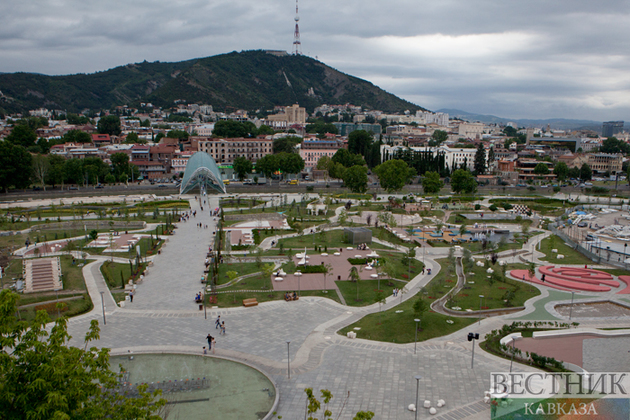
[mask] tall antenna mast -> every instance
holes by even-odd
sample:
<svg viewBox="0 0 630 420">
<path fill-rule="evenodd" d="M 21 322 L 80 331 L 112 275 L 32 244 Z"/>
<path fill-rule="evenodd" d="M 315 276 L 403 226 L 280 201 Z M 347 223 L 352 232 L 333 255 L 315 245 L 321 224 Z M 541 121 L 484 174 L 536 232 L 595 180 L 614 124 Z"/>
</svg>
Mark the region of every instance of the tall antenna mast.
<svg viewBox="0 0 630 420">
<path fill-rule="evenodd" d="M 295 55 L 301 55 L 301 45 L 299 29 L 298 21 L 299 23 L 298 6 L 298 0 L 296 0 L 296 14 L 294 19 L 296 23 L 295 25 L 294 38 L 293 45 L 293 49 L 292 53 Z"/>
</svg>

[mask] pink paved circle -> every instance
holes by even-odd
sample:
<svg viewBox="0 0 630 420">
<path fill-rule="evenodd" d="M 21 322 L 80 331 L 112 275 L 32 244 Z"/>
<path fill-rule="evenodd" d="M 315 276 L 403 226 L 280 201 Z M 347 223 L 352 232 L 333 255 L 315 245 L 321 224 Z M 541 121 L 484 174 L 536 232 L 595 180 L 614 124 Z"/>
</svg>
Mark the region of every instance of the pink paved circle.
<svg viewBox="0 0 630 420">
<path fill-rule="evenodd" d="M 540 278 L 534 276 L 530 276 L 528 270 L 513 270 L 509 273 L 515 278 L 541 285 L 565 291 L 607 292 L 625 285 L 625 287 L 615 293 L 620 294 L 630 294 L 630 276 L 620 276 L 616 279 L 611 274 L 598 270 L 575 267 L 565 267 L 543 266 L 538 269 L 540 273 Z M 544 274 L 544 282 L 542 279 Z"/>
</svg>

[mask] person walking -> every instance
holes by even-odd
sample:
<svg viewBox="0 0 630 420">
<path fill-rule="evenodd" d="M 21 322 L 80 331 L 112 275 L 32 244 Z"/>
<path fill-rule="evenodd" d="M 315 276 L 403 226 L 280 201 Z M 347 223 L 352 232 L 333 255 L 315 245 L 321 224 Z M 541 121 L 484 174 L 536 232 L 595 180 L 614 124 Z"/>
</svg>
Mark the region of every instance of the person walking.
<svg viewBox="0 0 630 420">
<path fill-rule="evenodd" d="M 129 293 L 130 303 L 134 302 L 133 301 L 134 292 L 132 289 Z"/>
<path fill-rule="evenodd" d="M 221 325 L 220 315 L 219 315 L 216 320 L 215 323 L 215 329 L 218 329 Z"/>
<path fill-rule="evenodd" d="M 226 330 L 224 321 L 222 321 L 221 326 L 221 334 L 224 335 L 225 335 Z"/>
<path fill-rule="evenodd" d="M 209 349 L 212 350 L 212 346 L 213 338 L 209 333 L 206 338 L 208 343 Z"/>
</svg>

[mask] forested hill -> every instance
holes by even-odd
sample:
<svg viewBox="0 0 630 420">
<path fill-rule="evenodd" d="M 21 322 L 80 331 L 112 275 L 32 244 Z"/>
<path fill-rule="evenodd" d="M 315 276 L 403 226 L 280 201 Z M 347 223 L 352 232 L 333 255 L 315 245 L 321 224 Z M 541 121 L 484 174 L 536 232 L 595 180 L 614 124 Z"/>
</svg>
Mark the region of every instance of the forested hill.
<svg viewBox="0 0 630 420">
<path fill-rule="evenodd" d="M 43 107 L 78 112 L 84 109 L 108 109 L 120 105 L 137 105 L 141 102 L 150 102 L 156 106 L 171 107 L 177 99 L 188 103 L 209 104 L 217 111 L 222 111 L 267 109 L 277 105 L 287 105 L 298 103 L 309 111 L 322 104 L 343 104 L 348 103 L 386 112 L 414 111 L 423 108 L 388 93 L 369 82 L 340 72 L 314 59 L 304 56 L 275 56 L 260 50 L 226 54 L 174 63 L 148 62 L 131 64 L 92 74 L 81 74 L 62 76 L 48 76 L 39 74 L 23 73 L 0 74 L 0 111 L 10 113 Z"/>
</svg>

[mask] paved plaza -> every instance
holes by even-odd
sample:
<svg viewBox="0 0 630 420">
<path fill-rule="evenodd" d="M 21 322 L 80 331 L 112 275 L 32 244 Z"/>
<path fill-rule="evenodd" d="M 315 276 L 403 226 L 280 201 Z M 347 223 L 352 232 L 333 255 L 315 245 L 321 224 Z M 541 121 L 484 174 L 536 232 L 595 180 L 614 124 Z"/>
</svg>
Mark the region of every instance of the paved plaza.
<svg viewBox="0 0 630 420">
<path fill-rule="evenodd" d="M 289 304 L 283 301 L 262 303 L 255 307 L 199 310 L 193 296 L 203 288 L 200 281 L 204 268 L 204 262 L 215 228 L 215 223 L 207 210 L 218 207 L 219 196 L 209 196 L 202 212 L 199 202 L 193 196 L 186 196 L 197 215 L 186 222 L 179 222 L 174 235 L 169 237 L 160 255 L 154 256 L 146 278 L 137 288 L 133 303 L 127 303 L 122 309 L 116 306 L 99 271 L 99 266 L 106 258 L 101 256 L 82 270 L 95 305 L 94 311 L 69 320 L 69 331 L 73 338 L 71 344 L 80 345 L 92 319 L 100 320 L 101 336 L 95 345 L 112 349 L 112 354 L 125 354 L 129 352 L 175 352 L 201 355 L 208 332 L 216 338 L 216 356 L 245 362 L 261 370 L 273 380 L 279 393 L 279 404 L 274 410 L 285 419 L 303 419 L 306 398 L 303 388 L 328 389 L 336 396 L 329 405 L 335 417 L 344 406 L 340 419 L 351 419 L 358 410 L 373 411 L 379 419 L 414 419 L 414 413 L 407 410 L 407 406 L 415 402 L 416 386 L 415 374 L 423 377 L 418 383 L 419 401 L 445 399 L 447 404 L 434 417 L 421 408 L 418 418 L 461 419 L 484 419 L 490 416 L 490 407 L 480 402 L 490 384 L 490 372 L 509 370 L 509 361 L 485 353 L 475 344 L 474 367 L 471 367 L 473 344 L 466 339 L 468 332 L 485 334 L 515 319 L 537 319 L 542 316 L 563 320 L 560 314 L 550 315 L 546 306 L 554 292 L 562 300 L 568 294 L 540 287 L 544 294 L 527 302 L 525 310 L 516 314 L 486 319 L 454 334 L 418 343 L 416 353 L 413 344 L 394 344 L 347 338 L 336 333 L 340 329 L 379 309 L 377 304 L 365 307 L 348 307 L 325 298 L 305 297 Z M 432 276 L 420 274 L 410 281 L 403 300 L 411 299 L 441 268 L 434 260 L 448 255 L 448 248 L 428 248 L 415 257 L 432 269 Z M 219 314 L 226 325 L 226 334 L 221 336 L 213 324 Z M 390 296 L 383 310 L 395 307 L 401 300 Z M 609 327 L 628 326 L 628 319 L 611 321 Z M 539 238 L 524 245 L 536 256 L 534 249 Z M 100 303 L 101 291 L 105 308 L 106 326 Z M 526 366 L 519 366 L 519 370 L 534 370 Z M 352 256 L 361 252 L 347 250 Z M 209 228 L 196 227 L 199 222 Z M 585 320 L 585 324 L 601 322 Z"/>
</svg>

